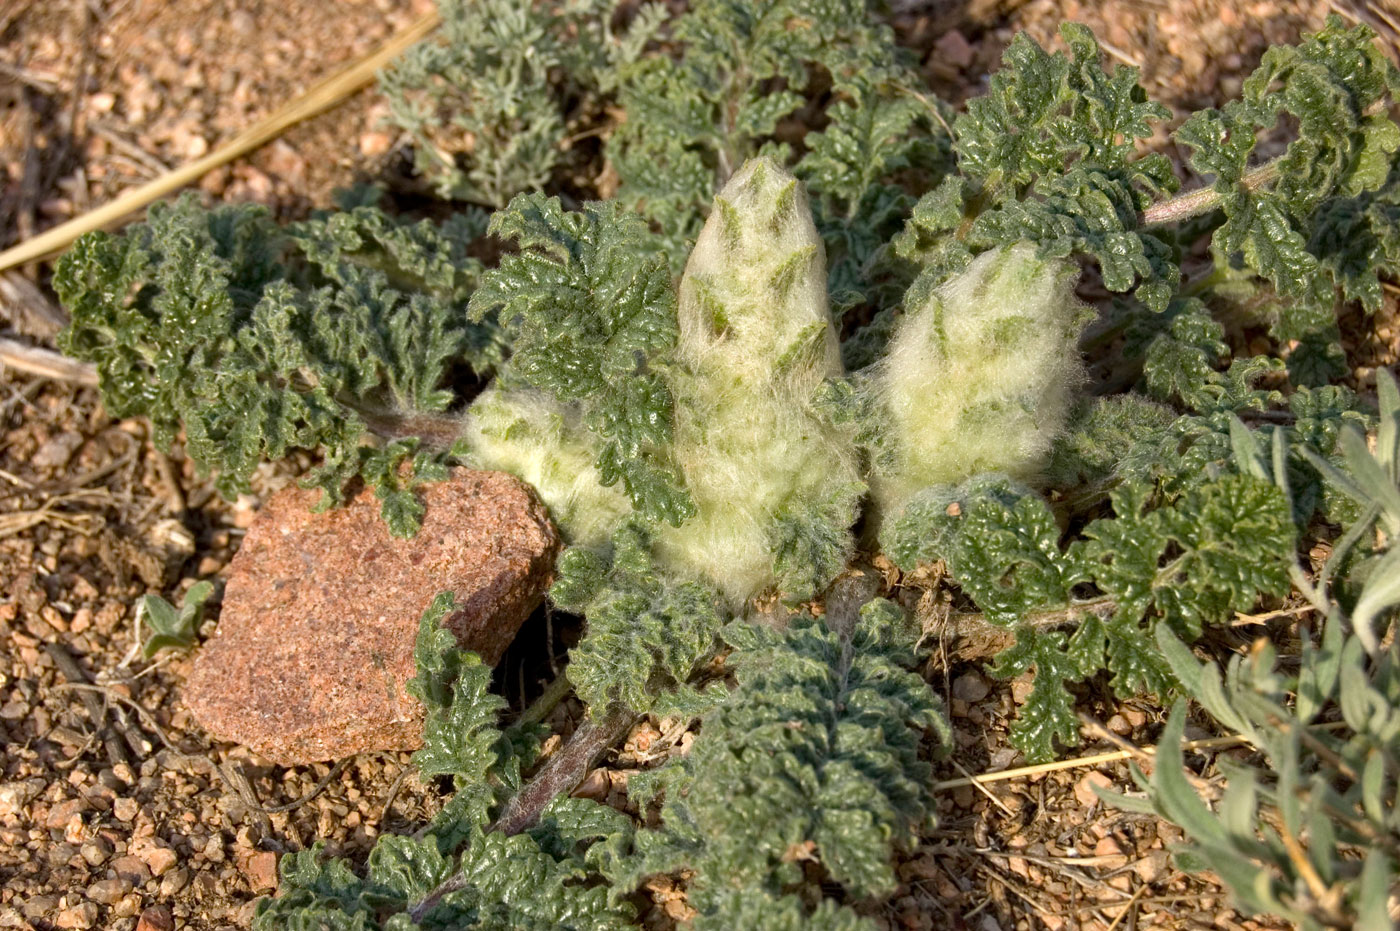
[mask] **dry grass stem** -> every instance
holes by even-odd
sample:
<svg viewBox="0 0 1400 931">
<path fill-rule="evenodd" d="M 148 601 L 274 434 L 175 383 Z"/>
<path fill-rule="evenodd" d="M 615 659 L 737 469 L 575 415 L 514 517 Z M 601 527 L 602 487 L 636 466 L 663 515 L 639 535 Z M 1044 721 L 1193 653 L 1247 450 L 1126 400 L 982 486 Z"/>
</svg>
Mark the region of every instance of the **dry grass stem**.
<svg viewBox="0 0 1400 931">
<path fill-rule="evenodd" d="M 0 271 L 40 259 L 62 250 L 83 234 L 106 227 L 162 197 L 196 181 L 206 173 L 256 149 L 277 137 L 291 127 L 333 107 L 374 80 L 377 72 L 410 46 L 425 38 L 441 22 L 435 12 L 423 16 L 372 53 L 316 84 L 303 95 L 242 132 L 231 141 L 205 156 L 124 193 L 112 201 L 0 253 Z"/>
<path fill-rule="evenodd" d="M 0 338 L 0 367 L 13 369 L 26 374 L 87 387 L 96 387 L 98 383 L 97 369 L 94 365 L 69 358 L 55 351 L 30 345 L 6 338 Z"/>
<path fill-rule="evenodd" d="M 934 791 L 943 791 L 963 786 L 978 786 L 993 782 L 1032 777 L 1070 769 L 1092 767 L 1108 763 L 1119 762 L 1138 757 L 1155 755 L 1156 747 L 1112 751 L 1047 763 L 987 773 L 937 782 L 932 787 Z M 1250 741 L 1243 735 L 1233 735 L 1225 737 L 1188 741 L 1181 744 L 1184 751 L 1218 750 L 1247 745 Z M 1316 729 L 1331 730 L 1346 727 L 1345 722 L 1331 722 L 1326 724 L 1318 725 Z"/>
</svg>

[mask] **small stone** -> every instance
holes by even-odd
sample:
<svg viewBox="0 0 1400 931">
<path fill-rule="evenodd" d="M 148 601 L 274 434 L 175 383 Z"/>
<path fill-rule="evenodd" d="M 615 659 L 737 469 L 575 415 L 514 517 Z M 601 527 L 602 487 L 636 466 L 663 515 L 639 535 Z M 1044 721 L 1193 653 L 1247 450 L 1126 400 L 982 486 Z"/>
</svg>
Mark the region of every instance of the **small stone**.
<svg viewBox="0 0 1400 931">
<path fill-rule="evenodd" d="M 137 857 L 128 855 L 115 859 L 109 864 L 109 868 L 116 874 L 117 878 L 126 880 L 134 887 L 140 887 L 152 878 L 149 869 L 143 861 Z"/>
<path fill-rule="evenodd" d="M 99 835 L 81 846 L 80 853 L 84 860 L 91 866 L 98 866 L 105 862 L 114 852 L 113 845 L 105 838 Z"/>
<path fill-rule="evenodd" d="M 153 875 L 159 877 L 164 875 L 178 863 L 179 858 L 176 852 L 168 847 L 157 845 L 152 845 L 140 849 L 137 854 L 150 870 Z"/>
<path fill-rule="evenodd" d="M 990 688 L 985 679 L 977 673 L 970 672 L 956 678 L 952 685 L 952 695 L 956 698 L 969 703 L 979 702 L 989 694 Z"/>
<path fill-rule="evenodd" d="M 30 458 L 30 463 L 39 468 L 52 469 L 64 466 L 85 440 L 81 433 L 69 431 L 52 438 L 43 444 Z"/>
<path fill-rule="evenodd" d="M 217 630 L 197 656 L 183 693 L 186 705 L 200 723 L 218 738 L 243 743 L 277 765 L 296 765 L 380 750 L 412 750 L 421 746 L 422 708 L 404 689 L 416 672 L 413 651 L 421 615 L 440 591 L 454 591 L 458 608 L 443 621 L 462 645 L 494 665 L 546 592 L 560 542 L 545 508 L 527 485 L 504 473 L 456 469 L 447 480 L 426 485 L 419 491 L 425 508 L 420 532 L 409 540 L 391 536 L 374 492 L 367 487 L 342 507 L 316 513 L 320 492 L 297 487 L 284 488 L 265 503 L 231 563 Z"/>
<path fill-rule="evenodd" d="M 59 897 L 55 895 L 37 895 L 29 897 L 23 904 L 23 916 L 32 922 L 47 920 L 57 907 Z"/>
<path fill-rule="evenodd" d="M 93 901 L 103 905 L 113 905 L 131 890 L 130 884 L 121 879 L 109 879 L 96 882 L 90 885 L 87 890 L 87 897 Z"/>
<path fill-rule="evenodd" d="M 1120 736 L 1126 736 L 1132 732 L 1133 727 L 1129 721 L 1121 714 L 1114 714 L 1109 719 L 1105 725 L 1109 731 Z"/>
<path fill-rule="evenodd" d="M 611 781 L 606 770 L 599 768 L 590 771 L 583 781 L 572 793 L 573 797 L 601 801 L 606 798 L 611 786 Z"/>
<path fill-rule="evenodd" d="M 163 905 L 156 905 L 147 908 L 141 912 L 135 931 L 174 931 L 175 925 L 173 916 L 169 908 Z"/>
<path fill-rule="evenodd" d="M 1084 775 L 1074 786 L 1074 794 L 1077 800 L 1086 808 L 1091 808 L 1100 803 L 1099 797 L 1095 791 L 1095 787 L 1106 789 L 1112 786 L 1112 780 L 1103 773 L 1095 771 Z"/>
<path fill-rule="evenodd" d="M 252 854 L 244 862 L 243 873 L 250 889 L 256 891 L 276 888 L 278 884 L 277 863 L 277 854 L 267 851 L 263 851 Z"/>
<path fill-rule="evenodd" d="M 45 826 L 52 830 L 63 830 L 76 817 L 81 817 L 81 813 L 87 808 L 86 800 L 78 798 L 62 801 L 52 806 L 45 821 Z"/>
<path fill-rule="evenodd" d="M 32 782 L 13 782 L 0 785 L 0 817 L 6 817 L 18 815 L 39 792 L 41 786 Z"/>
<path fill-rule="evenodd" d="M 1151 851 L 1146 855 L 1133 863 L 1133 870 L 1143 883 L 1150 884 L 1157 881 L 1167 872 L 1170 855 L 1166 850 L 1157 849 Z"/>
<path fill-rule="evenodd" d="M 359 149 L 364 156 L 372 158 L 384 155 L 390 150 L 393 140 L 389 133 L 378 131 L 363 133 L 359 138 Z"/>
<path fill-rule="evenodd" d="M 137 893 L 129 893 L 116 903 L 112 908 L 112 916 L 119 919 L 131 919 L 123 922 L 126 928 L 134 930 L 136 916 L 142 911 L 142 896 Z"/>
<path fill-rule="evenodd" d="M 165 898 L 173 897 L 188 885 L 190 877 L 190 870 L 182 868 L 167 873 L 162 877 L 158 893 Z"/>
<path fill-rule="evenodd" d="M 119 820 L 125 822 L 132 822 L 140 812 L 140 805 L 137 800 L 127 797 L 118 797 L 113 804 L 113 815 Z"/>
<path fill-rule="evenodd" d="M 1116 839 L 1111 836 L 1107 836 L 1100 839 L 1096 844 L 1094 850 L 1094 855 L 1099 857 L 1112 856 L 1121 856 L 1123 851 L 1121 846 Z"/>
<path fill-rule="evenodd" d="M 940 60 L 957 68 L 964 69 L 971 65 L 975 56 L 973 47 L 959 30 L 953 29 L 944 34 L 935 42 L 934 49 Z"/>
<path fill-rule="evenodd" d="M 81 931 L 92 928 L 96 925 L 99 912 L 98 905 L 85 901 L 61 910 L 56 917 L 54 922 L 57 927 L 63 929 L 77 929 Z"/>
</svg>

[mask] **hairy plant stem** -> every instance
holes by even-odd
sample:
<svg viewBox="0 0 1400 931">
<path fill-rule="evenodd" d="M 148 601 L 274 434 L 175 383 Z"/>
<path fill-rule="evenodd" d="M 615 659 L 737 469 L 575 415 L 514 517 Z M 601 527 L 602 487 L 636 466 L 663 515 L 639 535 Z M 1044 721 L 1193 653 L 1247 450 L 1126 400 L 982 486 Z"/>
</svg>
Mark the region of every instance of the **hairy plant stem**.
<svg viewBox="0 0 1400 931">
<path fill-rule="evenodd" d="M 573 687 L 567 676 L 561 673 L 546 687 L 545 691 L 526 708 L 515 722 L 515 726 L 529 726 L 543 721 L 553 710 L 562 701 L 569 695 Z"/>
<path fill-rule="evenodd" d="M 555 798 L 570 791 L 581 781 L 598 757 L 625 734 L 636 720 L 636 715 L 627 709 L 613 708 L 598 719 L 585 722 L 572 736 L 564 747 L 553 755 L 531 781 L 518 793 L 506 803 L 495 821 L 488 829 L 511 835 L 524 831 L 536 822 L 544 808 Z M 409 910 L 411 920 L 417 923 L 446 896 L 466 886 L 468 881 L 460 872 L 445 881 Z"/>
<path fill-rule="evenodd" d="M 1168 225 L 1210 212 L 1220 206 L 1223 195 L 1212 187 L 1203 187 L 1153 205 L 1142 212 L 1139 218 L 1139 227 Z M 1254 191 L 1271 183 L 1278 178 L 1282 159 L 1286 156 L 1279 156 L 1246 173 L 1239 183 L 1246 191 Z"/>
<path fill-rule="evenodd" d="M 343 402 L 363 419 L 368 430 L 381 439 L 388 441 L 411 438 L 419 438 L 432 450 L 444 450 L 449 449 L 462 431 L 459 419 L 445 413 L 428 413 L 396 411 L 369 407 Z"/>
<path fill-rule="evenodd" d="M 1104 620 L 1117 610 L 1118 604 L 1112 598 L 1102 597 L 1075 603 L 1061 608 L 1029 613 L 1023 616 L 1017 625 L 1010 626 L 989 621 L 983 612 L 951 612 L 944 614 L 933 613 L 920 618 L 923 637 L 927 639 L 957 638 L 961 642 L 952 650 L 960 659 L 974 659 L 990 657 L 1013 645 L 1020 627 L 1051 630 L 1075 623 L 1090 615 Z"/>
</svg>

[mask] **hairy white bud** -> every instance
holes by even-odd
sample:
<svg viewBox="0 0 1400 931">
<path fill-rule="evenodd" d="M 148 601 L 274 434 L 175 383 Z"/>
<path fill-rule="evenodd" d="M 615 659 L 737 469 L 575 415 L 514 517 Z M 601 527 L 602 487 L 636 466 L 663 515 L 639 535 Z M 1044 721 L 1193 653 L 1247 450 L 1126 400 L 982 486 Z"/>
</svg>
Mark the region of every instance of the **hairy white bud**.
<svg viewBox="0 0 1400 931">
<path fill-rule="evenodd" d="M 914 288 L 889 343 L 886 357 L 873 367 L 867 385 L 880 442 L 870 481 L 877 513 L 893 518 L 912 495 L 931 486 L 956 484 L 978 473 L 996 472 L 1027 481 L 1037 478 L 1067 420 L 1076 389 L 1085 378 L 1076 342 L 1090 312 L 1073 294 L 1077 272 L 1072 262 L 1038 259 L 1032 245 L 1016 244 L 980 255 L 961 274 L 922 295 Z"/>
<path fill-rule="evenodd" d="M 842 373 L 838 342 L 827 304 L 824 251 L 800 182 L 769 158 L 757 158 L 745 164 L 723 189 L 689 259 L 680 289 L 680 337 L 671 382 L 676 401 L 675 455 L 698 513 L 679 528 L 661 527 L 654 536 L 658 561 L 683 576 L 710 579 L 736 607 L 754 595 L 777 590 L 788 596 L 806 596 L 839 572 L 854 545 L 849 532 L 863 488 L 852 438 L 823 421 L 813 408 L 813 396 L 826 378 Z"/>
<path fill-rule="evenodd" d="M 509 472 L 533 486 L 548 508 L 567 544 L 588 547 L 605 546 L 613 531 L 633 509 L 620 484 L 609 487 L 601 486 L 596 466 L 597 452 L 592 434 L 586 429 L 577 410 L 538 390 L 505 390 L 493 384 L 474 401 L 465 419 L 462 435 L 473 466 Z"/>
</svg>

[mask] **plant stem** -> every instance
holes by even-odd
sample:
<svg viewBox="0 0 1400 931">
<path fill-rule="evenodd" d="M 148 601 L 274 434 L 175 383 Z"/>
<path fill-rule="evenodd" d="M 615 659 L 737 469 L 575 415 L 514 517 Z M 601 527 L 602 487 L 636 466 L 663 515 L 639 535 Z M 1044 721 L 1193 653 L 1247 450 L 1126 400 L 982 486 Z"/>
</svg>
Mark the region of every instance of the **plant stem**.
<svg viewBox="0 0 1400 931">
<path fill-rule="evenodd" d="M 525 709 L 515 723 L 516 726 L 529 726 L 543 721 L 558 704 L 566 698 L 572 689 L 572 683 L 568 680 L 567 675 L 561 673 L 548 685 L 543 693 Z"/>
<path fill-rule="evenodd" d="M 573 735 L 562 749 L 553 755 L 531 782 L 506 803 L 497 819 L 488 829 L 510 835 L 519 833 L 534 824 L 550 801 L 574 788 L 601 754 L 628 731 L 637 717 L 627 709 L 615 708 L 597 720 L 585 722 Z M 409 913 L 415 925 L 445 896 L 466 886 L 469 880 L 457 872 L 411 908 Z"/>
<path fill-rule="evenodd" d="M 1139 218 L 1139 226 L 1143 227 L 1172 224 L 1210 212 L 1220 206 L 1222 195 L 1212 187 L 1203 187 L 1156 204 L 1143 211 Z M 1280 164 L 1284 156 L 1279 156 L 1246 173 L 1239 183 L 1247 191 L 1253 191 L 1272 183 L 1280 175 Z"/>
</svg>

